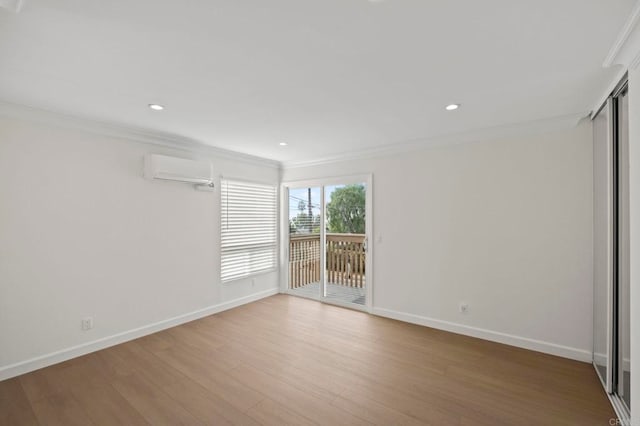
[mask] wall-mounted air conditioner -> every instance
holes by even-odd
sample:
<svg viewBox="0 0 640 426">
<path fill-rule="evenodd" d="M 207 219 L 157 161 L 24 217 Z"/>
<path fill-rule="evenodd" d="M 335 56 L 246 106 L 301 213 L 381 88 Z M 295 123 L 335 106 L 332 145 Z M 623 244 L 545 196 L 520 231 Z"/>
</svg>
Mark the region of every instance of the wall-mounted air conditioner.
<svg viewBox="0 0 640 426">
<path fill-rule="evenodd" d="M 213 170 L 212 165 L 209 161 L 203 160 L 193 160 L 156 154 L 149 154 L 145 156 L 144 176 L 149 179 L 158 179 L 185 182 L 194 184 L 200 189 L 213 187 Z"/>
</svg>

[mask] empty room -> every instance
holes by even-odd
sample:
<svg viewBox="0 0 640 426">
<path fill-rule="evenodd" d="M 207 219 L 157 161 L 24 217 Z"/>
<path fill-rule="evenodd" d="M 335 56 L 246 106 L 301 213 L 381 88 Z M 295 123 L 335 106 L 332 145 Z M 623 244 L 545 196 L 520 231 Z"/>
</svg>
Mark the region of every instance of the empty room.
<svg viewBox="0 0 640 426">
<path fill-rule="evenodd" d="M 0 425 L 565 425 L 640 426 L 640 378 L 630 367 L 640 362 L 640 0 L 188 0 L 0 0 Z"/>
</svg>

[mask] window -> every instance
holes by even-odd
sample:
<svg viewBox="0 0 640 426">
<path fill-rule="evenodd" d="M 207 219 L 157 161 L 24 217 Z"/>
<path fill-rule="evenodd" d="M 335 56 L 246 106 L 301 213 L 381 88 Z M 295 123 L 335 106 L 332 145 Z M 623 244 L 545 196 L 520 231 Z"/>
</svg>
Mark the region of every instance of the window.
<svg viewBox="0 0 640 426">
<path fill-rule="evenodd" d="M 221 278 L 223 282 L 237 279 L 276 268 L 277 258 L 277 186 L 222 179 L 221 185 Z"/>
</svg>

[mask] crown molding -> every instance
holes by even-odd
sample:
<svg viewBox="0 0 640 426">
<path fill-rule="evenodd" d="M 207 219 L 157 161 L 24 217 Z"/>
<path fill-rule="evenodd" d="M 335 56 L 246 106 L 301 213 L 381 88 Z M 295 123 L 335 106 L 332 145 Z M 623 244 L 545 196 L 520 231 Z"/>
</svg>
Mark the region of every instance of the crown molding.
<svg viewBox="0 0 640 426">
<path fill-rule="evenodd" d="M 602 64 L 604 68 L 609 68 L 615 66 L 620 66 L 620 68 L 614 77 L 609 83 L 602 95 L 595 102 L 592 109 L 592 115 L 596 113 L 606 101 L 612 92 L 624 77 L 628 70 L 636 69 L 640 64 L 640 0 L 638 0 L 617 36 Z"/>
<path fill-rule="evenodd" d="M 603 93 L 593 105 L 591 110 L 590 117 L 593 118 L 596 114 L 606 102 L 609 97 L 612 93 L 625 77 L 627 73 L 627 68 L 621 68 L 616 74 L 614 78 L 610 81 L 606 89 Z"/>
<path fill-rule="evenodd" d="M 94 134 L 158 146 L 218 157 L 271 168 L 284 169 L 306 167 L 344 161 L 373 158 L 416 151 L 435 146 L 468 143 L 518 136 L 523 136 L 571 128 L 576 126 L 581 119 L 589 115 L 588 112 L 561 116 L 515 124 L 478 129 L 466 132 L 450 134 L 431 138 L 413 140 L 402 143 L 390 144 L 362 150 L 350 151 L 311 160 L 297 160 L 281 162 L 212 146 L 195 140 L 172 134 L 99 121 L 92 119 L 21 105 L 0 100 L 0 116 L 4 116 L 89 132 Z"/>
<path fill-rule="evenodd" d="M 36 122 L 71 129 L 79 130 L 103 136 L 111 137 L 168 148 L 176 149 L 204 155 L 211 155 L 221 158 L 233 160 L 251 164 L 279 169 L 282 165 L 278 161 L 212 146 L 196 140 L 168 133 L 133 127 L 112 123 L 99 121 L 94 119 L 61 113 L 52 111 L 13 103 L 0 100 L 0 116 L 8 117 Z"/>
<path fill-rule="evenodd" d="M 603 63 L 603 67 L 608 68 L 614 65 L 621 65 L 627 69 L 635 69 L 640 63 L 640 0 L 636 3 L 630 14 L 609 51 Z"/>
<path fill-rule="evenodd" d="M 589 116 L 589 111 L 580 113 L 553 117 L 544 119 L 500 126 L 477 129 L 465 132 L 449 134 L 431 138 L 421 139 L 389 145 L 385 145 L 374 148 L 347 152 L 318 159 L 297 161 L 286 161 L 281 164 L 283 169 L 290 169 L 315 166 L 345 161 L 350 161 L 362 159 L 371 159 L 423 150 L 428 148 L 445 145 L 455 145 L 501 139 L 518 136 L 528 136 L 573 128 L 583 119 Z"/>
</svg>

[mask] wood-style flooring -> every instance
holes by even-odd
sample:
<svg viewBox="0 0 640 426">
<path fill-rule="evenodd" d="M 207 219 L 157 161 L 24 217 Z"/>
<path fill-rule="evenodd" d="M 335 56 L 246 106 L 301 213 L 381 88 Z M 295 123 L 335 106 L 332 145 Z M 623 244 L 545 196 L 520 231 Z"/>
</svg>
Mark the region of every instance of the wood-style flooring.
<svg viewBox="0 0 640 426">
<path fill-rule="evenodd" d="M 615 415 L 590 364 L 583 363 L 378 317 L 301 298 L 278 295 L 24 375 L 0 382 L 0 425 L 168 425 L 229 424 L 252 425 L 368 424 L 389 425 L 607 425 Z"/>
</svg>

